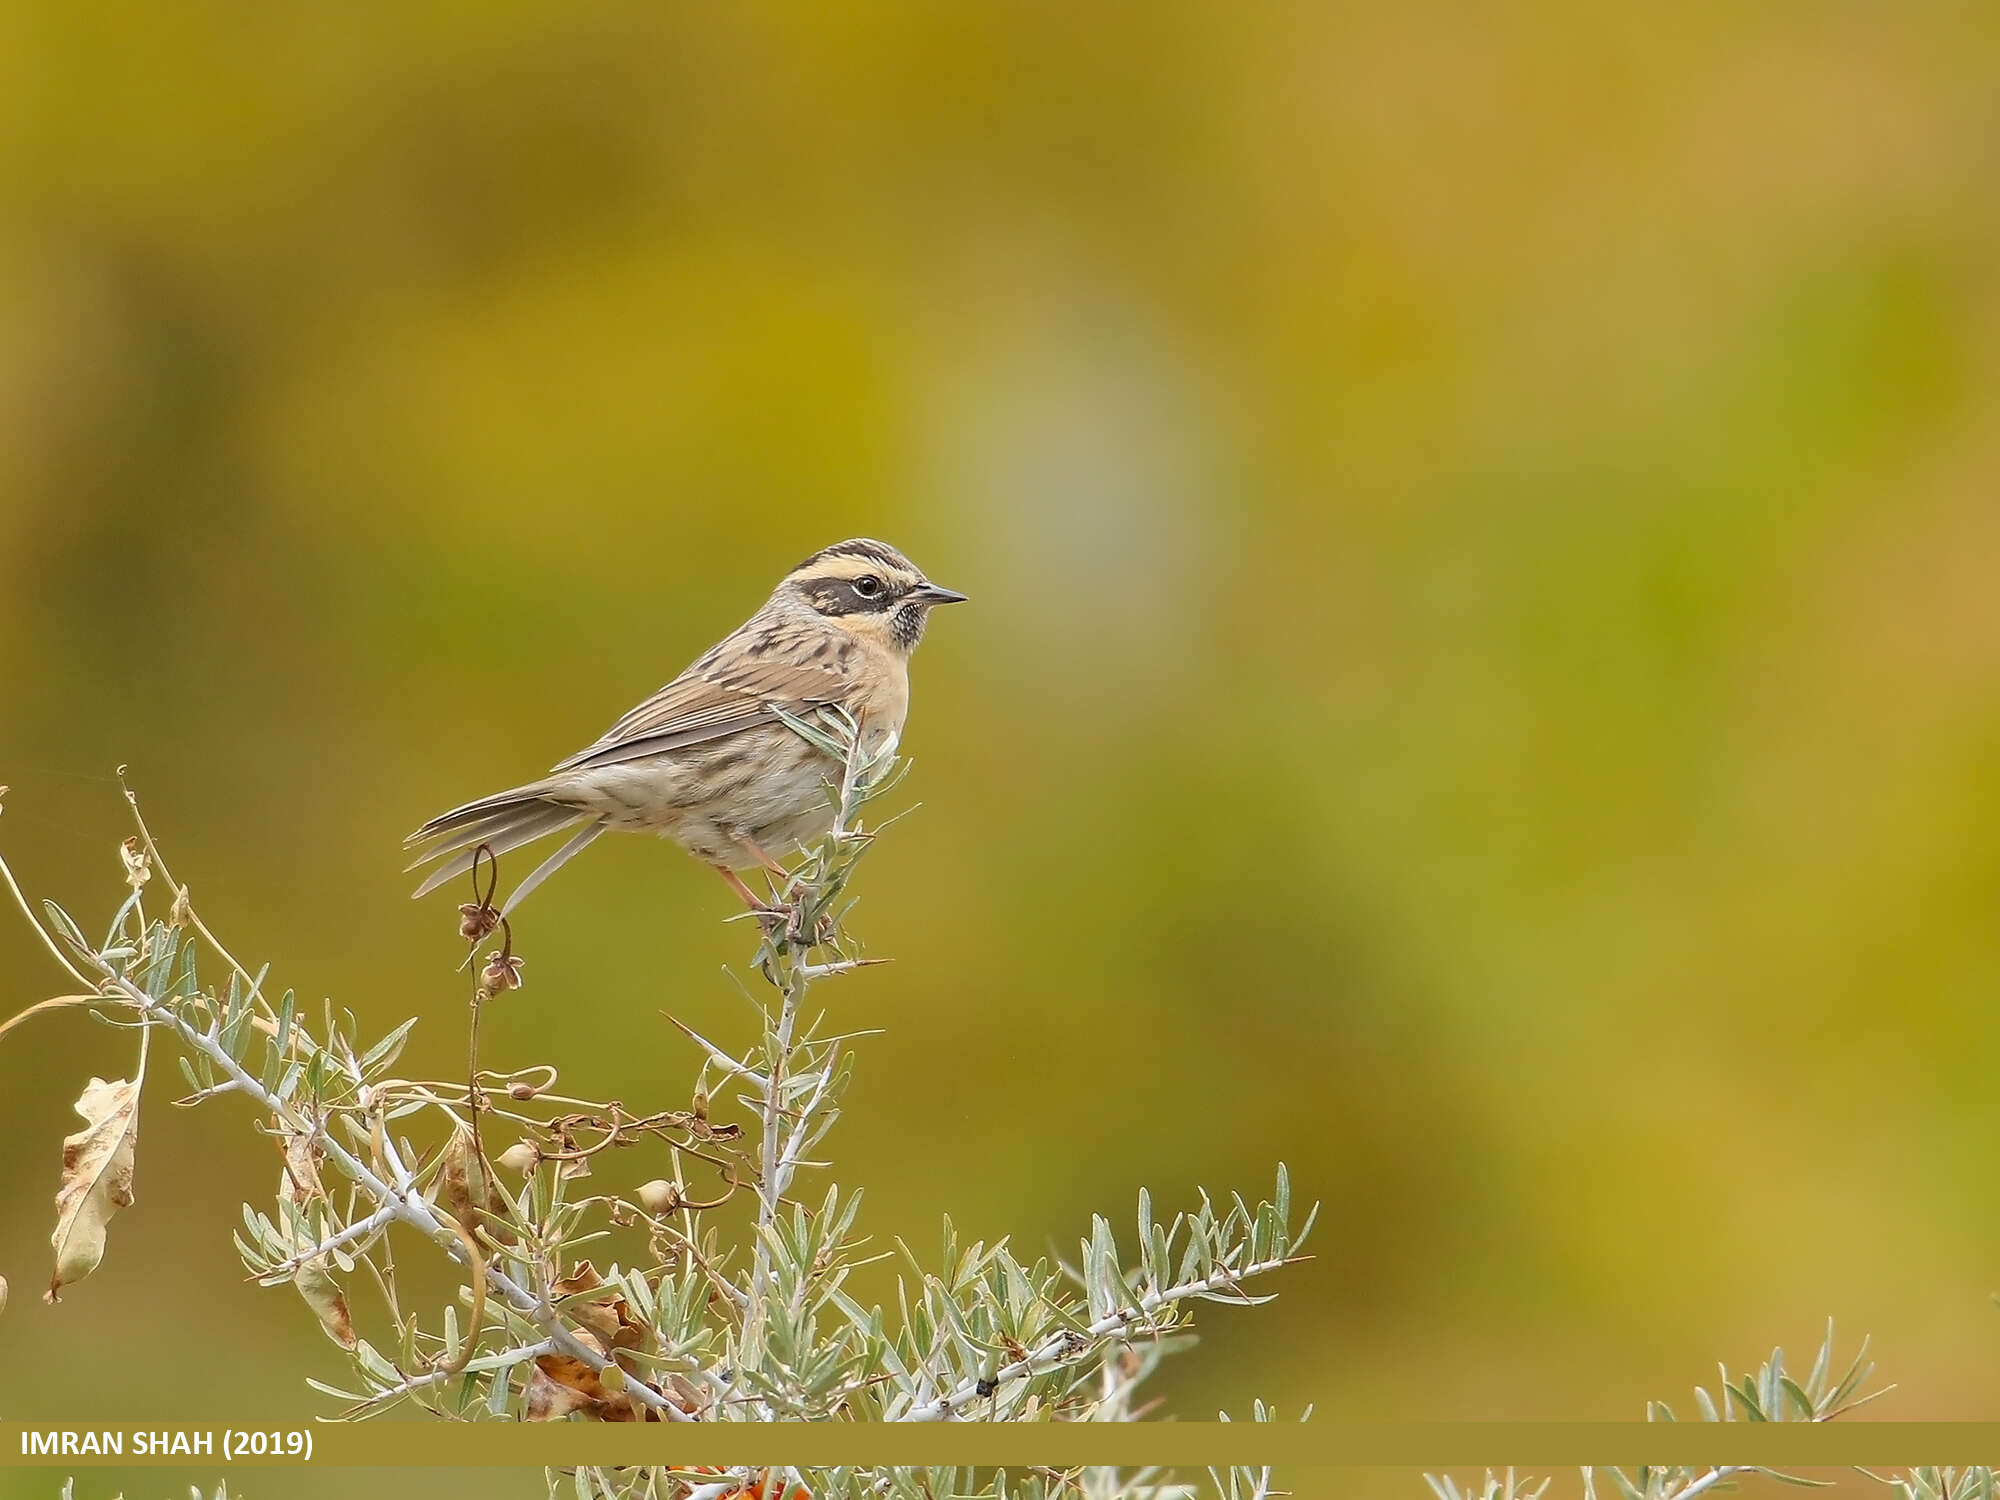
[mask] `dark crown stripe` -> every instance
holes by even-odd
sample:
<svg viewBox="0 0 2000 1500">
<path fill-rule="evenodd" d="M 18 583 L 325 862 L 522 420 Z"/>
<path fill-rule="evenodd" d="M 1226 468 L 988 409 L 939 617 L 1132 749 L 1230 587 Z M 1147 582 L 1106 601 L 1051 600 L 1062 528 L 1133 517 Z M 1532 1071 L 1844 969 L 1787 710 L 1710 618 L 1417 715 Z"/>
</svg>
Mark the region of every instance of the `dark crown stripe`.
<svg viewBox="0 0 2000 1500">
<path fill-rule="evenodd" d="M 827 559 L 837 557 L 855 557 L 867 559 L 889 567 L 915 572 L 913 565 L 894 548 L 875 540 L 864 538 L 858 538 L 837 543 L 812 554 L 797 565 L 792 571 L 796 573 Z"/>
</svg>

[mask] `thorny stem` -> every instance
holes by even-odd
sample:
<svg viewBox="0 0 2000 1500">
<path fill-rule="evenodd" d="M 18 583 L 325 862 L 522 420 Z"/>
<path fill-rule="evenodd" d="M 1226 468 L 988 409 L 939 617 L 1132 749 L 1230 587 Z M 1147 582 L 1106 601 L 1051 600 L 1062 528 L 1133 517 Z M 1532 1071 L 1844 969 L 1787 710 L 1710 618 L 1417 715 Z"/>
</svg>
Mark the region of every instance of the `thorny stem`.
<svg viewBox="0 0 2000 1500">
<path fill-rule="evenodd" d="M 772 956 L 785 958 L 781 1005 L 772 1033 L 768 1075 L 756 1078 L 761 1090 L 762 1132 L 757 1228 L 745 1338 L 746 1354 L 760 1354 L 763 1334 L 763 1306 L 772 1275 L 769 1240 L 802 1150 L 813 1110 L 825 1097 L 835 1060 L 830 1056 L 823 1062 L 820 1083 L 787 1137 L 784 1088 L 793 1058 L 797 1021 L 813 979 L 858 965 L 849 959 L 822 965 L 810 964 L 811 934 L 795 940 L 781 927 L 770 938 Z M 847 740 L 835 819 L 828 837 L 836 847 L 854 838 L 850 825 L 868 791 L 868 776 L 878 762 L 863 758 L 858 724 Z M 799 889 L 794 876 L 794 898 L 803 905 L 814 892 Z M 701 1043 L 713 1055 L 727 1058 L 711 1045 Z"/>
<path fill-rule="evenodd" d="M 1096 1342 L 1144 1321 L 1147 1315 L 1163 1306 L 1234 1287 L 1240 1281 L 1276 1270 L 1294 1261 L 1294 1257 L 1278 1257 L 1237 1269 L 1219 1267 L 1211 1275 L 1147 1293 L 1134 1303 L 1117 1309 L 1089 1325 L 1081 1339 L 1067 1331 L 1054 1335 L 1024 1357 L 999 1368 L 991 1378 L 995 1386 L 1044 1374 L 1093 1352 Z M 978 1382 L 968 1380 L 946 1395 L 931 1400 L 892 1420 L 915 1421 L 946 1421 L 962 1407 L 981 1398 Z"/>
<path fill-rule="evenodd" d="M 803 975 L 800 965 L 794 964 L 784 991 L 779 1017 L 773 1033 L 773 1045 L 768 1077 L 763 1080 L 763 1128 L 757 1224 L 759 1238 L 753 1275 L 752 1300 L 761 1299 L 770 1274 L 769 1252 L 765 1237 L 775 1224 L 786 1185 L 780 1179 L 780 1148 L 784 1123 L 783 1090 L 791 1057 L 798 1013 L 810 981 Z"/>
<path fill-rule="evenodd" d="M 106 982 L 153 1023 L 171 1026 L 187 1045 L 203 1054 L 232 1081 L 237 1090 L 257 1100 L 295 1132 L 312 1137 L 334 1163 L 396 1219 L 416 1229 L 456 1261 L 470 1269 L 469 1253 L 455 1232 L 445 1226 L 419 1194 L 409 1172 L 384 1133 L 385 1155 L 399 1184 L 393 1187 L 314 1121 L 309 1127 L 299 1121 L 285 1103 L 262 1087 L 219 1042 L 193 1026 L 130 979 L 105 967 Z M 578 1339 L 544 1298 L 536 1296 L 500 1269 L 488 1267 L 486 1282 L 519 1312 L 546 1332 L 554 1349 L 600 1371 L 614 1363 Z M 624 1380 L 624 1388 L 633 1400 L 656 1411 L 662 1419 L 672 1421 L 696 1420 L 639 1380 Z"/>
</svg>

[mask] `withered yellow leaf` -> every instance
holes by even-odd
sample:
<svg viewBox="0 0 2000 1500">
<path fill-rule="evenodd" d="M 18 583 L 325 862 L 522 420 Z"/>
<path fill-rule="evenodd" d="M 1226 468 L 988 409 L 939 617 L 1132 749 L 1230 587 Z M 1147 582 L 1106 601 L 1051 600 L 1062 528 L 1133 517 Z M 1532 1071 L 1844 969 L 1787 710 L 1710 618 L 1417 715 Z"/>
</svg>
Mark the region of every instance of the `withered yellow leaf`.
<svg viewBox="0 0 2000 1500">
<path fill-rule="evenodd" d="M 127 882 L 136 893 L 151 879 L 151 859 L 141 840 L 136 836 L 126 837 L 121 846 L 121 857 L 125 869 Z"/>
<path fill-rule="evenodd" d="M 87 1127 L 64 1139 L 62 1182 L 56 1198 L 57 1222 L 52 1238 L 56 1264 L 45 1300 L 59 1302 L 61 1289 L 90 1275 L 103 1259 L 108 1221 L 118 1209 L 131 1205 L 140 1086 L 138 1081 L 107 1081 L 93 1077 L 74 1106 Z"/>
<path fill-rule="evenodd" d="M 319 1319 L 325 1332 L 344 1349 L 352 1351 L 358 1347 L 358 1340 L 344 1292 L 327 1268 L 325 1256 L 320 1256 L 302 1265 L 294 1278 L 297 1290 Z"/>
</svg>

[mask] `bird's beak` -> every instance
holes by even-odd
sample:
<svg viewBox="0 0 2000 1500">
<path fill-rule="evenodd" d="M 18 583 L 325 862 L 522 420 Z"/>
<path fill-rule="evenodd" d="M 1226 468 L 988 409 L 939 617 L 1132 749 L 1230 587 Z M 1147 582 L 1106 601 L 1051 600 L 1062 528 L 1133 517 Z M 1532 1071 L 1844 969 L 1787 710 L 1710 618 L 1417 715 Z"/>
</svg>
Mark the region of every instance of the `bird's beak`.
<svg viewBox="0 0 2000 1500">
<path fill-rule="evenodd" d="M 912 591 L 907 597 L 913 601 L 932 606 L 965 602 L 968 596 L 962 593 L 929 583 L 924 583 Z"/>
</svg>

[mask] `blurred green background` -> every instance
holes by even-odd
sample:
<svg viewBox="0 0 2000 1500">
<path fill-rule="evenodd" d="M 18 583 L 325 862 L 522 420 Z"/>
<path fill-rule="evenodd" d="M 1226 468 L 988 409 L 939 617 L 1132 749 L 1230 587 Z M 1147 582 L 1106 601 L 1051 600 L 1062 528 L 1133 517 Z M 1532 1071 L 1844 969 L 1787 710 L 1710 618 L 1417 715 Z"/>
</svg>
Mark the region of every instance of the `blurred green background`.
<svg viewBox="0 0 2000 1500">
<path fill-rule="evenodd" d="M 399 838 L 443 806 L 527 777 L 586 742 L 743 616 L 806 551 L 855 532 L 888 537 L 975 602 L 939 617 L 914 666 L 912 816 L 870 858 L 856 931 L 894 963 L 837 993 L 870 1042 L 833 1147 L 876 1232 L 934 1245 L 937 1219 L 1071 1250 L 1093 1211 L 1266 1183 L 1279 1157 L 1328 1212 L 1276 1308 L 1216 1311 L 1165 1392 L 1189 1416 L 1265 1398 L 1346 1418 L 1621 1417 L 1837 1317 L 1903 1385 L 1884 1416 L 1990 1416 L 2000 1391 L 1997 1059 L 2000 1055 L 2000 11 L 1989 5 L 436 6 L 385 14 L 221 4 L 138 10 L 88 1 L 9 11 L 0 59 L 0 772 L 5 850 L 28 886 L 101 923 L 118 897 L 119 762 L 210 922 L 307 999 L 332 994 L 376 1032 L 421 1011 L 413 1066 L 457 1068 L 465 1018 L 451 899 L 410 903 Z M 236 1106 L 173 1113 L 174 1066 L 155 1069 L 136 1183 L 102 1271 L 55 1309 L 39 1304 L 60 1141 L 83 1078 L 128 1069 L 129 1040 L 70 1014 L 0 1044 L 0 1412 L 12 1418 L 306 1415 L 343 1364 L 295 1298 L 246 1286 L 228 1240 L 240 1198 L 269 1194 L 274 1163 Z M 528 987 L 488 1013 L 488 1061 L 559 1060 L 574 1087 L 640 1101 L 684 1099 L 694 1061 L 656 1012 L 739 1028 L 728 892 L 670 847 L 604 841 L 523 909 Z M 58 989 L 58 974 L 11 918 L 0 922 L 0 1002 L 9 1011 Z"/>
</svg>

